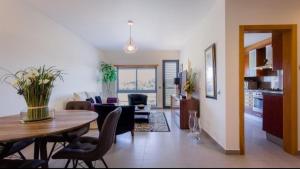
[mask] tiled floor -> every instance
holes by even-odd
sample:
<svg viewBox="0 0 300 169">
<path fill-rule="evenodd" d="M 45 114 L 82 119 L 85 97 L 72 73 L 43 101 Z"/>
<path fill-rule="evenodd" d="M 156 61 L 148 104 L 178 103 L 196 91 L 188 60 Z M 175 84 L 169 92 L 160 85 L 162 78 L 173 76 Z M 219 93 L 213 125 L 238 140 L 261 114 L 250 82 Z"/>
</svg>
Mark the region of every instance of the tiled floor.
<svg viewBox="0 0 300 169">
<path fill-rule="evenodd" d="M 225 167 L 300 167 L 300 157 L 291 156 L 283 152 L 281 148 L 265 140 L 264 134 L 261 130 L 261 122 L 258 118 L 246 115 L 247 133 L 247 155 L 243 156 L 235 155 L 224 155 L 212 141 L 208 137 L 203 137 L 202 142 L 199 144 L 188 137 L 187 132 L 179 130 L 172 121 L 170 113 L 166 113 L 169 120 L 171 131 L 170 133 L 137 133 L 133 142 L 130 133 L 118 137 L 118 143 L 114 146 L 110 152 L 105 158 L 108 164 L 112 168 L 118 167 L 127 168 L 154 168 L 159 167 L 176 168 Z M 50 160 L 50 167 L 64 167 L 64 161 L 56 161 Z M 98 163 L 98 167 L 103 167 L 99 161 Z M 90 135 L 96 135 L 96 132 L 91 132 Z M 32 151 L 28 148 L 27 154 Z"/>
</svg>

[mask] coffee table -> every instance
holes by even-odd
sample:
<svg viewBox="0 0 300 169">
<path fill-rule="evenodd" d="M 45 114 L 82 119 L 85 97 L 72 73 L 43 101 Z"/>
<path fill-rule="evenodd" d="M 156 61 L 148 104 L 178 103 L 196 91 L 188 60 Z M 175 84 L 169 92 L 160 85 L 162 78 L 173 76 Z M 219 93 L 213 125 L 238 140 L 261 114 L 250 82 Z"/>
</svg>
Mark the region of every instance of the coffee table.
<svg viewBox="0 0 300 169">
<path fill-rule="evenodd" d="M 140 123 L 149 123 L 150 118 L 151 108 L 150 106 L 145 106 L 145 108 L 143 109 L 139 109 L 136 105 L 135 112 L 135 122 Z"/>
</svg>

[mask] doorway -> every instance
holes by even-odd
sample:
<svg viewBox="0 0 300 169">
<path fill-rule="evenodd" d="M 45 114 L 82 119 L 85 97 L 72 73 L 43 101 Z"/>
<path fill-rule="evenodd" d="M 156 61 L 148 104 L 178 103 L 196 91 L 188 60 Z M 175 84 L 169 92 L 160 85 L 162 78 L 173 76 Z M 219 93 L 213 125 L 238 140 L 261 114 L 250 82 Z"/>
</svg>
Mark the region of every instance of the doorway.
<svg viewBox="0 0 300 169">
<path fill-rule="evenodd" d="M 239 59 L 240 67 L 240 83 L 239 87 L 240 97 L 239 99 L 240 103 L 240 149 L 241 154 L 246 154 L 245 143 L 245 90 L 244 85 L 245 67 L 245 33 L 269 33 L 275 32 L 280 34 L 282 39 L 282 46 L 281 44 L 283 54 L 282 55 L 282 65 L 283 73 L 285 76 L 283 80 L 283 91 L 284 89 L 283 98 L 283 148 L 287 153 L 295 155 L 298 153 L 298 136 L 297 113 L 297 25 L 241 25 L 240 28 L 240 50 L 240 55 Z"/>
<path fill-rule="evenodd" d="M 171 96 L 175 94 L 176 94 L 176 86 L 174 82 L 174 79 L 178 77 L 179 71 L 179 60 L 164 60 L 163 63 L 163 107 L 166 108 L 170 108 L 171 106 Z"/>
</svg>

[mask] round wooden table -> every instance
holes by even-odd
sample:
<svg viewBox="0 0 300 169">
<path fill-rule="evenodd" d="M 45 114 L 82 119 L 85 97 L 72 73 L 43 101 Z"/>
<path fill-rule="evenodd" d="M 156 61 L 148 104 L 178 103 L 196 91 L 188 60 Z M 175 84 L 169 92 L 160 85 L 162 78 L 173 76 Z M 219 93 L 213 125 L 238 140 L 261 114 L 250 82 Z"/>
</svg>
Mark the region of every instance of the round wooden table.
<svg viewBox="0 0 300 169">
<path fill-rule="evenodd" d="M 0 142 L 13 142 L 25 140 L 30 139 L 36 139 L 35 148 L 35 159 L 39 159 L 47 161 L 47 141 L 43 138 L 56 134 L 61 134 L 78 129 L 91 123 L 98 118 L 98 114 L 94 112 L 88 111 L 61 111 L 55 113 L 55 118 L 52 120 L 43 121 L 31 123 L 27 123 L 23 124 L 20 121 L 20 116 L 12 116 L 4 117 L 0 118 Z"/>
</svg>

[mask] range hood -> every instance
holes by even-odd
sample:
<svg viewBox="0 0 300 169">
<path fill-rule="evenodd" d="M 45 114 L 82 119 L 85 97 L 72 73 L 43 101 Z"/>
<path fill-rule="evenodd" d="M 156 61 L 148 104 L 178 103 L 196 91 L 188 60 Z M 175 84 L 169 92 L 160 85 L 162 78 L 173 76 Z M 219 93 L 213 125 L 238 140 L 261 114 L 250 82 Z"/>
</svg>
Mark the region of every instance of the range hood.
<svg viewBox="0 0 300 169">
<path fill-rule="evenodd" d="M 266 63 L 262 66 L 256 67 L 256 70 L 262 70 L 269 69 L 273 69 L 273 63 L 272 63 L 267 59 L 265 59 L 264 63 Z"/>
<path fill-rule="evenodd" d="M 273 69 L 273 50 L 272 45 L 267 45 L 265 49 L 266 49 L 266 55 L 265 57 L 263 66 L 260 66 L 256 67 L 256 70 L 260 70 Z"/>
</svg>

